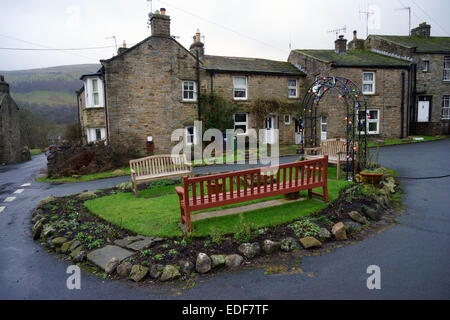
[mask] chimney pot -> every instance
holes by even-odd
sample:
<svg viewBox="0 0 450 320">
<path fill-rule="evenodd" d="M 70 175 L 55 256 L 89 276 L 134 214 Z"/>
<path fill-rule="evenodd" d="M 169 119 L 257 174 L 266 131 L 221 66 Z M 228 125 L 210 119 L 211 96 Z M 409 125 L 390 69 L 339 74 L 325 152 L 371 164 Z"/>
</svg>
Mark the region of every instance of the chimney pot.
<svg viewBox="0 0 450 320">
<path fill-rule="evenodd" d="M 335 42 L 335 52 L 338 54 L 346 54 L 347 52 L 347 39 L 344 39 L 344 36 L 340 34 L 339 39 L 338 38 Z"/>
<path fill-rule="evenodd" d="M 127 48 L 127 46 L 125 40 L 124 39 L 122 46 L 124 47 L 122 48 Z"/>
<path fill-rule="evenodd" d="M 166 13 L 166 9 L 164 8 L 160 8 L 161 15 L 165 15 Z"/>
<path fill-rule="evenodd" d="M 191 44 L 190 48 L 190 52 L 195 56 L 197 53 L 198 51 L 199 58 L 202 58 L 204 55 L 204 45 L 201 41 L 201 34 L 199 29 L 198 28 L 194 37 L 193 35 L 193 40 L 195 41 Z"/>
<path fill-rule="evenodd" d="M 170 16 L 169 16 L 165 14 L 166 12 L 165 8 L 161 8 L 161 11 L 157 10 L 155 12 L 151 19 L 151 30 L 152 36 L 161 36 L 170 37 Z"/>
</svg>

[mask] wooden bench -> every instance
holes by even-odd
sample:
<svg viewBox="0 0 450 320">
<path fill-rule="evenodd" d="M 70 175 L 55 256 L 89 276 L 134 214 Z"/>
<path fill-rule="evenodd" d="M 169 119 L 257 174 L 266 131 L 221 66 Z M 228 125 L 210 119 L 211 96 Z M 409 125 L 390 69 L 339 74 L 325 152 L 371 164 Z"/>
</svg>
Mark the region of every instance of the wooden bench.
<svg viewBox="0 0 450 320">
<path fill-rule="evenodd" d="M 193 177 L 193 168 L 192 164 L 187 162 L 185 155 L 157 155 L 134 160 L 130 160 L 130 169 L 133 192 L 136 198 L 138 197 L 137 188 L 137 183 L 146 182 L 171 178 L 189 176 Z"/>
<path fill-rule="evenodd" d="M 180 205 L 181 220 L 182 224 L 186 224 L 188 232 L 192 232 L 191 217 L 191 212 L 264 198 L 285 194 L 295 193 L 304 190 L 308 190 L 308 197 L 312 198 L 313 195 L 322 197 L 325 202 L 328 202 L 327 172 L 328 168 L 328 157 L 324 156 L 323 158 L 280 165 L 279 167 L 268 167 L 193 178 L 183 177 L 183 187 L 176 187 L 175 189 L 179 197 Z M 316 193 L 311 190 L 319 187 L 323 187 L 323 194 Z M 218 186 L 221 182 L 223 188 L 215 188 L 214 192 L 207 192 L 212 190 L 212 185 Z"/>
<path fill-rule="evenodd" d="M 328 159 L 329 163 L 336 164 L 337 166 L 337 179 L 340 180 L 340 174 L 341 164 L 346 162 L 347 158 L 347 152 L 346 139 L 335 138 L 337 139 L 329 139 L 325 141 L 321 142 L 320 147 L 312 148 L 304 148 L 305 154 L 305 159 L 308 160 L 319 158 L 325 156 L 323 155 L 328 155 Z M 315 152 L 317 154 L 311 154 Z"/>
</svg>

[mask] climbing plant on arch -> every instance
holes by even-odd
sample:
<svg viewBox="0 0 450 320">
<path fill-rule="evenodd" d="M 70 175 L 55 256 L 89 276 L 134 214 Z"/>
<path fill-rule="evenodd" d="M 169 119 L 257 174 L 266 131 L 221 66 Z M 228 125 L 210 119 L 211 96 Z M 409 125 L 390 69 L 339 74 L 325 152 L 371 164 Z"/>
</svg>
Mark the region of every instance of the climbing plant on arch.
<svg viewBox="0 0 450 320">
<path fill-rule="evenodd" d="M 301 152 L 304 156 L 304 149 L 318 147 L 318 120 L 320 116 L 318 113 L 321 100 L 326 94 L 332 91 L 336 92 L 344 110 L 342 119 L 338 119 L 344 124 L 345 131 L 344 134 L 346 139 L 345 143 L 346 149 L 346 164 L 347 179 L 354 178 L 355 173 L 365 167 L 367 159 L 367 120 L 370 116 L 367 113 L 367 100 L 358 86 L 352 80 L 342 77 L 331 77 L 320 77 L 308 88 L 301 105 L 299 121 L 300 122 L 302 137 Z"/>
</svg>

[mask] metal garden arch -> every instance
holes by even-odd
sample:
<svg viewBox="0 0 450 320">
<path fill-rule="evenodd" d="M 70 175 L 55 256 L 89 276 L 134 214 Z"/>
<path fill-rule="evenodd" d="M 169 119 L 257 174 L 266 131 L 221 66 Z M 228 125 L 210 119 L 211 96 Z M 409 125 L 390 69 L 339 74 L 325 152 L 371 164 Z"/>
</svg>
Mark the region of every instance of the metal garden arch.
<svg viewBox="0 0 450 320">
<path fill-rule="evenodd" d="M 327 77 L 318 77 L 316 81 L 309 86 L 301 105 L 300 116 L 300 122 L 302 137 L 301 150 L 301 154 L 304 155 L 304 148 L 313 147 L 318 147 L 318 127 L 317 123 L 318 119 L 318 111 L 322 97 L 331 90 L 336 91 L 345 109 L 345 116 L 342 120 L 345 124 L 346 167 L 347 179 L 354 178 L 355 172 L 358 172 L 365 167 L 367 159 L 367 120 L 369 116 L 367 113 L 367 100 L 358 86 L 352 80 L 342 77 L 338 77 L 331 76 Z M 357 164 L 354 163 L 357 158 Z"/>
</svg>

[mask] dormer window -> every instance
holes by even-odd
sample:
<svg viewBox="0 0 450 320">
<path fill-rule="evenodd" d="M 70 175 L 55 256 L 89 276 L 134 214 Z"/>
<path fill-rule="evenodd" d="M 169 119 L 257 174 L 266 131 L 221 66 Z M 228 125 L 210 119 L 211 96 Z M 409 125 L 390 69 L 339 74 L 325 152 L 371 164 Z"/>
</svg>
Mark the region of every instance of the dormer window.
<svg viewBox="0 0 450 320">
<path fill-rule="evenodd" d="M 86 104 L 86 108 L 100 108 L 104 107 L 103 84 L 102 80 L 98 77 L 86 77 L 84 80 L 84 87 Z"/>
</svg>

